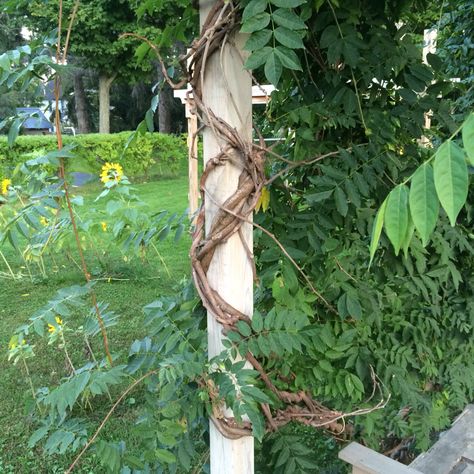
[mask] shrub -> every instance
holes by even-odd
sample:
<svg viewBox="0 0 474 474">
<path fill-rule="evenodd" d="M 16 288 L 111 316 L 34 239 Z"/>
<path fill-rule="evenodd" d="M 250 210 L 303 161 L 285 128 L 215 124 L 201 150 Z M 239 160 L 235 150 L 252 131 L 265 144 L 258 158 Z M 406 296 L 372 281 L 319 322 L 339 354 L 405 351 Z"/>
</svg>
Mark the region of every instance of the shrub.
<svg viewBox="0 0 474 474">
<path fill-rule="evenodd" d="M 123 153 L 130 132 L 123 132 L 115 134 L 90 134 L 71 137 L 64 137 L 64 144 L 76 144 L 75 153 L 76 157 L 67 161 L 68 171 L 79 171 L 97 173 L 105 162 L 120 162 L 129 177 L 149 177 L 153 175 L 176 175 L 183 166 L 187 155 L 186 141 L 185 137 L 155 133 L 148 133 L 139 136 L 135 142 Z M 44 136 L 19 136 L 12 148 L 8 146 L 6 137 L 0 137 L 0 175 L 10 175 L 16 166 L 32 158 L 56 149 L 56 139 L 54 135 Z"/>
</svg>

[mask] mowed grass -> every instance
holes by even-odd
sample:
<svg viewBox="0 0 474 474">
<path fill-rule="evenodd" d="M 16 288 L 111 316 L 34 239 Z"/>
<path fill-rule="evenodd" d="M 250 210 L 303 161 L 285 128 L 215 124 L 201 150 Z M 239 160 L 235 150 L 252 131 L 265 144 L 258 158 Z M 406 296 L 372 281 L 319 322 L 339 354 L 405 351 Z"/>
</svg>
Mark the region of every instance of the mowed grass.
<svg viewBox="0 0 474 474">
<path fill-rule="evenodd" d="M 31 403 L 31 394 L 24 370 L 20 364 L 14 366 L 6 357 L 8 342 L 15 329 L 25 322 L 61 288 L 84 283 L 84 278 L 78 267 L 61 252 L 52 259 L 45 257 L 48 277 L 31 280 L 27 276 L 17 280 L 0 278 L 0 346 L 2 354 L 0 358 L 0 473 L 62 473 L 74 457 L 70 455 L 49 457 L 43 455 L 40 448 L 28 449 L 27 442 L 33 431 L 37 428 L 25 404 Z M 110 309 L 120 315 L 119 324 L 108 329 L 111 350 L 121 363 L 126 362 L 128 350 L 132 342 L 143 337 L 147 331 L 143 324 L 143 307 L 164 295 L 172 293 L 180 281 L 190 276 L 188 253 L 190 238 L 185 232 L 177 243 L 171 234 L 167 240 L 160 242 L 157 246 L 166 267 L 155 253 L 149 252 L 146 259 L 123 254 L 106 234 L 97 236 L 95 244 L 103 262 L 99 262 L 95 253 L 87 249 L 86 254 L 87 263 L 96 281 L 95 289 L 99 301 L 110 303 Z M 187 208 L 187 179 L 183 176 L 172 179 L 165 179 L 136 185 L 137 194 L 155 212 L 165 210 L 182 214 Z M 55 345 L 48 346 L 45 341 L 32 336 L 36 356 L 28 361 L 35 388 L 57 384 L 67 373 L 64 355 Z M 133 446 L 133 437 L 130 429 L 133 425 L 136 412 L 129 399 L 117 412 L 104 431 L 106 438 L 117 440 L 124 439 Z M 73 191 L 84 196 L 84 205 L 80 212 L 81 216 L 100 221 L 105 218 L 101 211 L 104 204 L 93 202 L 100 190 L 99 184 Z M 93 411 L 86 416 L 97 426 L 111 405 L 107 397 L 93 401 Z M 91 451 L 75 472 L 103 473 Z M 84 346 L 80 341 L 68 341 L 72 349 L 72 360 L 79 366 L 85 363 Z M 22 267 L 22 262 L 7 244 L 1 249 L 15 269 Z M 92 345 L 96 354 L 102 354 L 102 341 L 98 336 Z M 6 266 L 0 260 L 0 272 L 6 272 Z M 111 394 L 115 398 L 121 392 L 117 391 Z M 131 396 L 140 397 L 139 390 Z"/>
</svg>

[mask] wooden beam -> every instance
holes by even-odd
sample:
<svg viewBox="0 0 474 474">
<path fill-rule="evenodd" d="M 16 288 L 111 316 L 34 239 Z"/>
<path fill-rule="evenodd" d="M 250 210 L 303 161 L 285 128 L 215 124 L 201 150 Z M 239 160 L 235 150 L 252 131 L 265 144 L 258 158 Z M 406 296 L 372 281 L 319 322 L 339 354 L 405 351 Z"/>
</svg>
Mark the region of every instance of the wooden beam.
<svg viewBox="0 0 474 474">
<path fill-rule="evenodd" d="M 355 442 L 353 442 L 339 452 L 339 458 L 353 466 L 353 474 L 422 474 L 421 472 L 407 466 Z"/>
<path fill-rule="evenodd" d="M 243 46 L 245 38 L 238 34 L 227 42 L 221 51 L 217 51 L 207 59 L 204 73 L 203 96 L 204 102 L 214 113 L 235 128 L 243 139 L 252 141 L 252 114 L 251 77 L 243 66 Z M 237 233 L 216 249 L 207 274 L 210 285 L 229 303 L 242 312 L 250 316 L 253 312 L 253 276 L 252 267 L 243 244 Z M 210 461 L 212 474 L 252 474 L 254 470 L 254 439 L 249 436 L 234 440 L 226 439 L 210 421 Z M 214 217 L 219 209 L 215 202 L 221 204 L 234 193 L 238 186 L 238 179 L 242 169 L 241 156 L 235 155 L 225 165 L 216 167 L 207 179 L 206 186 L 207 193 L 212 197 L 206 197 L 205 206 L 206 232 L 209 232 Z M 222 326 L 216 322 L 213 314 L 208 314 L 208 349 L 210 358 L 218 354 L 223 350 L 222 339 Z M 204 163 L 217 156 L 223 143 L 216 137 L 211 129 L 207 127 L 203 132 Z M 244 238 L 249 249 L 253 248 L 252 228 L 251 224 L 244 224 L 241 229 Z M 201 25 L 203 23 L 215 0 L 200 0 Z"/>
<path fill-rule="evenodd" d="M 185 104 L 188 129 L 187 143 L 188 151 L 188 195 L 189 217 L 193 220 L 198 209 L 199 203 L 198 174 L 198 138 L 197 134 L 198 128 L 198 119 L 195 110 L 194 100 L 188 99 Z"/>
<path fill-rule="evenodd" d="M 270 100 L 271 93 L 275 90 L 274 85 L 263 84 L 265 85 L 252 86 L 252 105 L 267 104 Z M 174 97 L 180 99 L 182 104 L 186 104 L 187 99 L 188 97 L 193 98 L 192 94 L 189 89 L 179 89 L 174 91 Z"/>
</svg>

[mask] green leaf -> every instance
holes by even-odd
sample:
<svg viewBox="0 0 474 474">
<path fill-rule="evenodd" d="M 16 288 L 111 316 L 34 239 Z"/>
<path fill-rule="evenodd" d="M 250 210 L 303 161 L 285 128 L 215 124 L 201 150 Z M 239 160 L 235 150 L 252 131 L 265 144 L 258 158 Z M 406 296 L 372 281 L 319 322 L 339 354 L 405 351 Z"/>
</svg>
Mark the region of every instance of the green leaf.
<svg viewBox="0 0 474 474">
<path fill-rule="evenodd" d="M 463 206 L 466 201 L 468 192 L 468 172 L 463 151 L 458 145 L 449 140 L 442 145 L 437 151 L 434 163 L 434 180 L 437 193 L 442 206 L 448 215 L 451 225 L 454 226 L 458 215 Z"/>
<path fill-rule="evenodd" d="M 12 147 L 15 141 L 19 134 L 24 119 L 22 118 L 16 118 L 13 122 L 9 130 L 8 135 L 8 147 Z"/>
<path fill-rule="evenodd" d="M 293 11 L 289 9 L 285 8 L 280 8 L 272 13 L 272 17 L 273 21 L 279 25 L 287 28 L 291 30 L 299 30 L 306 29 L 306 25 L 302 19 Z"/>
<path fill-rule="evenodd" d="M 306 0 L 270 0 L 272 4 L 278 7 L 289 8 L 294 8 L 306 3 Z"/>
<path fill-rule="evenodd" d="M 249 337 L 251 334 L 251 329 L 249 325 L 246 322 L 242 321 L 238 321 L 236 325 L 238 330 L 242 336 L 247 337 Z"/>
<path fill-rule="evenodd" d="M 283 45 L 291 49 L 304 49 L 304 45 L 301 36 L 297 33 L 283 26 L 279 26 L 274 30 L 274 34 L 277 41 Z"/>
<path fill-rule="evenodd" d="M 266 403 L 271 403 L 271 401 L 267 395 L 262 391 L 256 387 L 249 385 L 241 388 L 243 394 L 249 396 L 255 400 L 259 402 Z"/>
<path fill-rule="evenodd" d="M 439 204 L 435 186 L 433 170 L 430 164 L 425 163 L 416 171 L 412 179 L 409 197 L 409 202 L 411 215 L 414 225 L 418 232 L 422 240 L 423 246 L 427 245 L 429 238 L 436 225 L 439 211 Z"/>
<path fill-rule="evenodd" d="M 343 190 L 339 187 L 338 186 L 335 190 L 335 201 L 337 210 L 341 215 L 345 217 L 346 216 L 348 211 L 348 207 L 347 198 Z"/>
<path fill-rule="evenodd" d="M 358 376 L 354 374 L 350 374 L 350 376 L 352 380 L 354 386 L 359 392 L 364 393 L 364 386 L 362 382 Z"/>
<path fill-rule="evenodd" d="M 156 457 L 161 461 L 167 464 L 171 464 L 176 463 L 176 456 L 171 452 L 164 449 L 156 449 L 155 452 Z"/>
<path fill-rule="evenodd" d="M 282 46 L 277 46 L 274 50 L 281 62 L 283 66 L 289 69 L 294 70 L 302 70 L 301 64 L 299 58 L 293 50 L 286 48 Z"/>
<path fill-rule="evenodd" d="M 266 12 L 262 12 L 250 18 L 243 23 L 241 29 L 241 33 L 252 33 L 256 31 L 262 30 L 267 27 L 270 22 L 270 14 Z"/>
<path fill-rule="evenodd" d="M 152 109 L 148 109 L 145 115 L 145 121 L 149 132 L 153 132 L 154 130 L 154 118 L 153 120 L 154 113 Z"/>
<path fill-rule="evenodd" d="M 8 55 L 5 53 L 4 53 L 0 55 L 0 69 L 7 70 L 11 69 L 10 68 L 10 61 Z"/>
<path fill-rule="evenodd" d="M 113 214 L 123 207 L 123 203 L 120 201 L 114 200 L 112 200 L 108 202 L 105 209 L 106 209 L 107 214 L 112 216 Z"/>
<path fill-rule="evenodd" d="M 345 182 L 345 189 L 349 199 L 352 203 L 357 208 L 361 206 L 361 201 L 359 193 L 356 187 L 352 181 L 350 180 L 349 180 Z"/>
<path fill-rule="evenodd" d="M 49 430 L 49 426 L 45 426 L 36 430 L 31 436 L 28 441 L 28 446 L 29 448 L 33 448 L 37 443 L 39 441 L 43 438 L 45 437 Z"/>
<path fill-rule="evenodd" d="M 256 15 L 265 11 L 267 7 L 267 0 L 251 0 L 247 5 L 244 10 L 242 16 L 242 22 L 246 22 L 249 18 L 253 17 Z"/>
<path fill-rule="evenodd" d="M 385 215 L 385 211 L 387 202 L 387 198 L 382 204 L 378 212 L 374 221 L 372 232 L 370 247 L 370 256 L 369 267 L 370 267 L 376 252 L 380 238 L 383 226 Z"/>
<path fill-rule="evenodd" d="M 264 64 L 272 51 L 272 48 L 268 47 L 265 47 L 256 51 L 250 55 L 245 64 L 245 68 L 250 69 L 255 69 Z"/>
<path fill-rule="evenodd" d="M 151 48 L 148 44 L 144 42 L 140 46 L 139 45 L 135 51 L 135 56 L 137 59 L 138 63 L 142 62 L 146 56 L 151 50 Z"/>
<path fill-rule="evenodd" d="M 358 320 L 362 317 L 362 309 L 360 303 L 358 299 L 348 294 L 346 298 L 346 305 L 349 315 Z"/>
<path fill-rule="evenodd" d="M 263 327 L 263 319 L 261 315 L 258 311 L 255 311 L 253 315 L 251 324 L 254 331 L 254 332 L 258 333 L 262 331 Z"/>
<path fill-rule="evenodd" d="M 306 200 L 310 202 L 311 203 L 315 203 L 323 201 L 327 199 L 331 196 L 334 191 L 335 190 L 331 190 L 329 191 L 325 191 L 312 194 L 309 194 L 305 196 Z"/>
<path fill-rule="evenodd" d="M 464 148 L 466 152 L 468 159 L 470 165 L 474 166 L 474 113 L 471 113 L 467 120 L 464 123 L 462 130 L 462 136 Z"/>
<path fill-rule="evenodd" d="M 348 314 L 347 305 L 347 295 L 348 294 L 344 293 L 339 297 L 337 304 L 337 309 L 338 313 L 341 318 L 345 318 Z"/>
<path fill-rule="evenodd" d="M 267 29 L 256 31 L 256 32 L 252 33 L 245 44 L 244 49 L 248 51 L 252 51 L 257 50 L 263 48 L 267 44 L 270 39 L 272 35 L 272 31 Z"/>
<path fill-rule="evenodd" d="M 394 248 L 396 256 L 398 254 L 406 234 L 408 223 L 408 188 L 404 185 L 399 185 L 391 191 L 387 199 L 387 204 L 385 212 L 385 230 L 388 237 Z"/>
<path fill-rule="evenodd" d="M 334 369 L 333 368 L 329 361 L 325 360 L 320 360 L 319 363 L 319 367 L 326 372 L 330 372 L 329 373 L 333 372 Z"/>
<path fill-rule="evenodd" d="M 278 83 L 281 76 L 282 70 L 282 65 L 280 60 L 273 50 L 266 60 L 264 71 L 266 77 L 273 85 L 277 86 Z"/>
</svg>

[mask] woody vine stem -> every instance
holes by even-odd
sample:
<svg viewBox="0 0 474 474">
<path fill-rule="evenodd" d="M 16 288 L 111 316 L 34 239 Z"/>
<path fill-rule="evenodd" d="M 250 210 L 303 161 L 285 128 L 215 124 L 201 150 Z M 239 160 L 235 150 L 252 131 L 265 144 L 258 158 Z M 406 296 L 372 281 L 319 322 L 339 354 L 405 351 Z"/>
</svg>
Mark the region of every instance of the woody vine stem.
<svg viewBox="0 0 474 474">
<path fill-rule="evenodd" d="M 233 47 L 233 37 L 239 27 L 239 9 L 237 3 L 218 0 L 211 10 L 202 28 L 200 38 L 194 41 L 189 53 L 179 59 L 186 76 L 178 83 L 174 83 L 168 74 L 158 48 L 147 39 L 134 34 L 128 34 L 144 41 L 153 49 L 161 63 L 164 76 L 174 89 L 183 87 L 186 83 L 190 84 L 197 114 L 203 127 L 208 127 L 222 145 L 219 153 L 207 162 L 200 183 L 202 204 L 197 218 L 190 252 L 194 283 L 205 307 L 223 327 L 224 331 L 240 332 L 237 326 L 238 321 L 250 322 L 250 316 L 242 313 L 227 302 L 209 283 L 207 273 L 216 248 L 237 233 L 253 266 L 253 256 L 242 237 L 241 228 L 244 223 L 252 223 L 251 218 L 264 186 L 272 180 L 266 180 L 264 167 L 267 150 L 262 142 L 256 145 L 240 137 L 237 131 L 208 107 L 202 95 L 206 63 L 211 54 L 218 54 L 223 47 Z M 344 419 L 348 416 L 365 414 L 385 407 L 390 397 L 384 399 L 380 382 L 372 371 L 374 391 L 368 401 L 379 391 L 381 398 L 379 402 L 370 408 L 356 410 L 350 413 L 344 413 L 327 408 L 317 401 L 306 391 L 294 393 L 277 389 L 262 364 L 249 352 L 245 358 L 259 374 L 262 382 L 277 397 L 282 407 L 273 412 L 268 405 L 262 404 L 262 410 L 267 420 L 267 429 L 272 431 L 291 421 L 296 421 L 316 427 L 324 427 L 339 433 L 345 429 Z M 231 160 L 240 160 L 241 173 L 237 190 L 222 204 L 217 203 L 206 187 L 206 180 L 216 168 L 230 165 Z M 234 439 L 252 434 L 248 423 L 238 423 L 233 419 L 216 412 L 218 394 L 210 393 L 214 406 L 212 421 L 224 436 Z M 271 237 L 304 277 L 308 285 L 327 309 L 331 311 L 336 311 L 312 285 L 309 279 L 271 233 L 262 229 Z M 205 236 L 205 201 L 211 199 L 219 209 L 210 226 L 210 230 Z M 289 163 L 289 168 L 313 163 L 327 156 L 339 154 L 335 152 L 299 164 Z"/>
<path fill-rule="evenodd" d="M 239 321 L 250 322 L 250 316 L 239 311 L 227 302 L 210 284 L 207 277 L 207 272 L 217 247 L 236 234 L 240 237 L 253 266 L 253 256 L 243 240 L 241 230 L 243 223 L 253 223 L 251 218 L 264 186 L 273 180 L 265 178 L 265 156 L 269 154 L 287 163 L 287 170 L 314 163 L 324 158 L 338 154 L 334 152 L 296 164 L 287 160 L 264 146 L 263 139 L 258 145 L 241 138 L 236 130 L 211 110 L 203 99 L 202 91 L 207 59 L 213 54 L 218 54 L 224 44 L 233 48 L 233 37 L 239 27 L 239 10 L 237 3 L 219 0 L 211 10 L 204 24 L 199 38 L 194 41 L 189 53 L 180 57 L 180 63 L 185 74 L 182 80 L 176 83 L 170 78 L 158 48 L 145 37 L 132 33 L 126 33 L 121 37 L 133 37 L 147 43 L 160 61 L 164 77 L 173 89 L 178 89 L 190 83 L 197 114 L 203 127 L 209 127 L 222 144 L 219 153 L 207 162 L 200 181 L 202 203 L 197 217 L 190 251 L 193 279 L 203 304 L 222 326 L 224 331 L 239 332 L 237 325 Z M 313 398 L 308 391 L 291 392 L 278 389 L 260 361 L 250 351 L 245 358 L 258 373 L 263 384 L 275 395 L 279 402 L 277 410 L 262 402 L 261 408 L 266 418 L 267 431 L 273 431 L 294 420 L 313 427 L 324 427 L 338 434 L 346 429 L 345 419 L 350 416 L 367 414 L 386 407 L 391 395 L 384 396 L 382 384 L 371 367 L 373 391 L 364 404 L 369 404 L 378 393 L 380 400 L 371 406 L 346 413 L 329 409 Z M 230 165 L 231 160 L 240 160 L 241 173 L 237 191 L 222 204 L 217 203 L 206 187 L 206 182 L 211 173 L 219 167 Z M 247 422 L 238 423 L 232 418 L 224 416 L 219 401 L 219 393 L 204 374 L 198 382 L 201 387 L 207 387 L 213 406 L 212 422 L 225 437 L 233 439 L 251 435 L 251 425 Z M 117 400 L 92 437 L 71 465 L 67 472 L 71 472 L 87 449 L 91 446 L 116 408 L 128 393 L 144 379 L 156 371 L 152 371 L 132 383 Z M 329 311 L 336 311 L 312 285 L 308 277 L 286 251 L 281 243 L 268 231 L 258 226 L 274 240 L 286 256 L 302 275 L 311 290 Z M 210 226 L 210 231 L 205 236 L 205 219 L 204 204 L 209 198 L 219 209 Z M 80 253 L 86 279 L 88 275 L 81 249 Z M 103 333 L 105 348 L 107 335 Z"/>
</svg>

